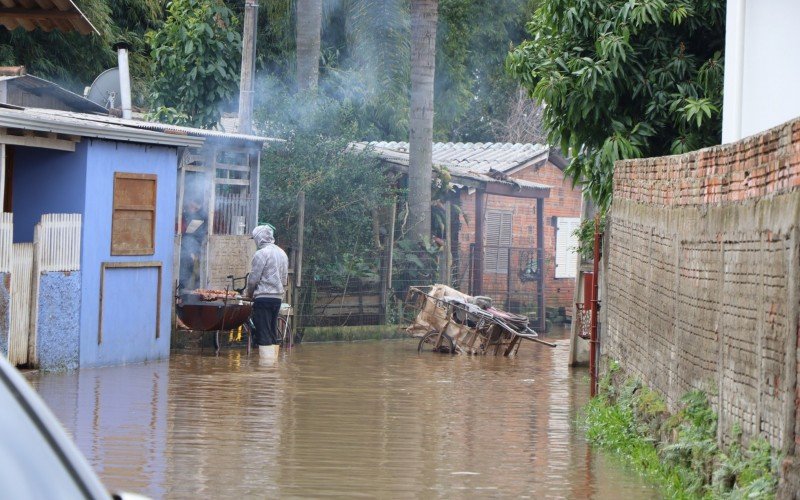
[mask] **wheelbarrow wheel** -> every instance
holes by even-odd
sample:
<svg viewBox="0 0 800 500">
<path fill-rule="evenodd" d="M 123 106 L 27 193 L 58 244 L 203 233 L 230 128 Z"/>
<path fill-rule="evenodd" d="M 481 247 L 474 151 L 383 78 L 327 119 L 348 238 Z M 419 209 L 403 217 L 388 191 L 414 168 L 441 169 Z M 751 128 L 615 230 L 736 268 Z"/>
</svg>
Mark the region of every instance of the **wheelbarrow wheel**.
<svg viewBox="0 0 800 500">
<path fill-rule="evenodd" d="M 441 336 L 441 342 L 437 347 L 437 343 L 439 336 L 438 332 L 433 331 L 428 333 L 420 339 L 418 346 L 418 352 L 423 352 L 423 350 L 449 354 L 455 354 L 455 347 L 452 338 L 448 335 L 443 333 Z"/>
</svg>

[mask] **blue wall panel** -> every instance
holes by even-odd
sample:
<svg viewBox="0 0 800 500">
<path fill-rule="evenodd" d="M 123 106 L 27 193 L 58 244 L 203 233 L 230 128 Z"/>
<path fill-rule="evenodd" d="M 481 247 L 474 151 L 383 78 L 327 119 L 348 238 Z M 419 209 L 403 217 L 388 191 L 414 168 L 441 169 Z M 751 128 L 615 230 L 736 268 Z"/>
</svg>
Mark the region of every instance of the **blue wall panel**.
<svg viewBox="0 0 800 500">
<path fill-rule="evenodd" d="M 102 365 L 138 362 L 159 357 L 156 342 L 157 320 L 158 271 L 154 268 L 107 268 L 105 272 L 103 291 L 102 314 L 102 342 L 98 345 L 96 363 Z"/>
<path fill-rule="evenodd" d="M 42 214 L 53 213 L 82 213 L 85 205 L 84 197 L 86 184 L 86 164 L 89 142 L 85 140 L 76 145 L 76 152 L 70 152 L 24 147 L 15 147 L 14 155 L 12 191 L 12 210 L 14 214 L 14 242 L 33 242 L 33 228 L 40 220 Z"/>
<path fill-rule="evenodd" d="M 76 369 L 79 365 L 81 272 L 49 272 L 41 275 L 39 291 L 39 306 L 37 320 L 36 347 L 40 369 L 50 371 Z"/>
<path fill-rule="evenodd" d="M 81 268 L 83 277 L 81 313 L 81 339 L 80 354 L 81 366 L 105 365 L 169 357 L 172 300 L 171 291 L 177 181 L 177 148 L 153 146 L 84 139 L 90 145 L 88 150 Z M 155 253 L 151 255 L 131 256 L 110 256 L 114 176 L 114 172 L 157 174 L 157 193 Z M 106 292 L 103 298 L 104 320 L 104 340 L 101 347 L 98 343 L 100 276 L 102 262 L 161 262 L 162 268 L 160 338 L 156 340 L 152 327 L 155 321 L 154 308 L 157 292 L 155 284 L 151 284 L 156 272 L 154 268 L 132 269 L 107 269 L 105 277 Z M 123 277 L 142 281 L 141 288 L 126 287 Z M 117 323 L 123 319 L 137 325 L 143 330 L 134 332 L 125 325 Z M 125 329 L 117 333 L 116 328 Z"/>
</svg>

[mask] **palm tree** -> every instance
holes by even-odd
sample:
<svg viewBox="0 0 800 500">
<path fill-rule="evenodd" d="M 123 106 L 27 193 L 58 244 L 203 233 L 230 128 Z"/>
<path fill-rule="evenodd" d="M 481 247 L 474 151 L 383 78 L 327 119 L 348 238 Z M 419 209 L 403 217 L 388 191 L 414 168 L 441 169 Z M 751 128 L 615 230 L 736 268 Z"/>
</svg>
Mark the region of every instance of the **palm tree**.
<svg viewBox="0 0 800 500">
<path fill-rule="evenodd" d="M 297 86 L 299 91 L 314 89 L 318 86 L 322 16 L 322 0 L 296 0 L 296 74 Z"/>
<path fill-rule="evenodd" d="M 423 242 L 430 240 L 431 222 L 432 143 L 433 137 L 434 85 L 436 45 L 436 32 L 438 16 L 438 0 L 411 0 L 411 88 L 409 140 L 410 155 L 408 185 L 409 214 L 411 235 L 414 241 Z"/>
</svg>

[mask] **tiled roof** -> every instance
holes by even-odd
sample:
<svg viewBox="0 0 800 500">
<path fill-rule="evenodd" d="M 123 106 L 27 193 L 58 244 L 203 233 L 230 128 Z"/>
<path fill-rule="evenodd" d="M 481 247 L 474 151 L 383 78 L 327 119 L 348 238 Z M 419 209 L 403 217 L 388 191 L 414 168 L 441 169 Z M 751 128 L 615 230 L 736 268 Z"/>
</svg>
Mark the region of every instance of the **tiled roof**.
<svg viewBox="0 0 800 500">
<path fill-rule="evenodd" d="M 470 185 L 475 181 L 485 184 L 502 185 L 516 189 L 542 190 L 549 191 L 549 185 L 507 177 L 503 174 L 539 158 L 546 159 L 549 154 L 549 147 L 537 144 L 483 143 L 433 143 L 433 165 L 446 167 L 453 177 L 453 184 L 457 186 Z M 405 167 L 409 164 L 409 147 L 407 142 L 362 142 L 350 144 L 352 148 L 359 151 L 369 149 L 385 161 Z"/>
<path fill-rule="evenodd" d="M 488 173 L 490 169 L 506 172 L 531 161 L 536 158 L 549 152 L 549 147 L 540 144 L 502 143 L 445 143 L 439 142 L 433 144 L 433 164 L 450 167 L 457 167 L 477 173 Z M 408 142 L 370 142 L 369 144 L 380 156 L 392 161 L 397 160 L 408 164 L 409 146 Z"/>
</svg>

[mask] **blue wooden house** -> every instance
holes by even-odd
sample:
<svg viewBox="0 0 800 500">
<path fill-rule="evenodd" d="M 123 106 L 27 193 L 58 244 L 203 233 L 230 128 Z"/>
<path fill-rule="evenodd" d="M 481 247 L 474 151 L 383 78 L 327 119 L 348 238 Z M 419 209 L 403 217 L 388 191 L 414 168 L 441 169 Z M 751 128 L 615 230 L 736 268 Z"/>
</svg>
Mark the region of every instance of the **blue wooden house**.
<svg viewBox="0 0 800 500">
<path fill-rule="evenodd" d="M 0 215 L 0 351 L 17 365 L 27 364 L 45 369 L 64 369 L 145 361 L 169 356 L 177 247 L 181 246 L 176 231 L 187 151 L 203 149 L 207 142 L 244 141 L 249 137 L 236 135 L 62 111 L 26 108 L 0 104 L 0 149 L 6 172 L 0 174 L 0 189 L 3 211 Z"/>
</svg>

